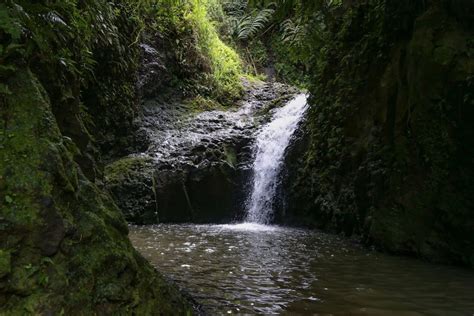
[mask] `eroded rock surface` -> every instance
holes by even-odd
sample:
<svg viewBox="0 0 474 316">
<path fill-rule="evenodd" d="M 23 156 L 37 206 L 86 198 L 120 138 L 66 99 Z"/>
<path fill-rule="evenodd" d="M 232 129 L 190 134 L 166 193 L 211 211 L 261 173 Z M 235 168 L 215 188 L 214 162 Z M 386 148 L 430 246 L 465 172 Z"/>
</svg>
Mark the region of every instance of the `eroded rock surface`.
<svg viewBox="0 0 474 316">
<path fill-rule="evenodd" d="M 107 185 L 124 213 L 128 221 L 135 223 L 180 222 L 226 222 L 241 217 L 242 213 L 251 156 L 251 145 L 258 126 L 268 118 L 267 113 L 292 97 L 298 91 L 285 85 L 274 83 L 247 83 L 246 97 L 234 108 L 199 112 L 193 111 L 192 105 L 181 102 L 163 103 L 154 98 L 144 102 L 143 115 L 138 123 L 141 127 L 137 133 L 147 149 L 143 152 L 134 154 L 113 163 L 106 168 Z"/>
</svg>

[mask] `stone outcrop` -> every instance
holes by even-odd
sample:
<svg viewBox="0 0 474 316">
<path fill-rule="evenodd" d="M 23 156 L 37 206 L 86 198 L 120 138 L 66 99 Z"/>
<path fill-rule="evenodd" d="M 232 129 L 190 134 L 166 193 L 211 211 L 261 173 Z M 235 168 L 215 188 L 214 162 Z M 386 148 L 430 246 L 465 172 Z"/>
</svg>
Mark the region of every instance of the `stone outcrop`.
<svg viewBox="0 0 474 316">
<path fill-rule="evenodd" d="M 246 97 L 235 108 L 195 112 L 192 102 L 182 102 L 163 103 L 151 98 L 143 104 L 143 115 L 138 123 L 140 127 L 138 133 L 147 143 L 145 151 L 121 159 L 106 167 L 106 183 L 126 217 L 132 223 L 146 224 L 162 222 L 179 222 L 212 223 L 227 222 L 241 218 L 243 214 L 252 153 L 251 148 L 254 134 L 258 126 L 267 119 L 271 108 L 282 104 L 296 93 L 295 89 L 280 84 L 248 83 Z"/>
</svg>

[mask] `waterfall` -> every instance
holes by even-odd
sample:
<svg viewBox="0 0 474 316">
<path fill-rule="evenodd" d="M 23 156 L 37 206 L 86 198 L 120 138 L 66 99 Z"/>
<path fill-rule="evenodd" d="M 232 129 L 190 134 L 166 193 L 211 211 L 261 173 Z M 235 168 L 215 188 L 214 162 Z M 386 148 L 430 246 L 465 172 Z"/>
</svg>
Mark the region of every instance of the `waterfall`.
<svg viewBox="0 0 474 316">
<path fill-rule="evenodd" d="M 247 203 L 247 221 L 263 224 L 268 224 L 271 219 L 273 211 L 272 207 L 278 184 L 278 178 L 283 162 L 285 151 L 289 144 L 290 140 L 303 116 L 307 108 L 307 96 L 301 93 L 283 107 L 276 110 L 272 119 L 269 123 L 263 126 L 256 138 L 256 142 L 254 148 L 254 154 L 252 188 L 252 192 Z"/>
</svg>

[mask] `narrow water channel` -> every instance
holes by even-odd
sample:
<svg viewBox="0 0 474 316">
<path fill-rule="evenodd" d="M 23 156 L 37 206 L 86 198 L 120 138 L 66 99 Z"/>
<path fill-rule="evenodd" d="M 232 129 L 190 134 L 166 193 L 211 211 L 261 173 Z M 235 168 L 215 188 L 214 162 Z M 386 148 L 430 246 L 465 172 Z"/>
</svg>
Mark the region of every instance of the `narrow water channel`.
<svg viewBox="0 0 474 316">
<path fill-rule="evenodd" d="M 154 265 L 188 291 L 204 308 L 210 315 L 221 314 L 353 315 L 474 315 L 474 271 L 425 263 L 418 260 L 386 255 L 370 251 L 342 238 L 315 231 L 251 224 L 232 225 L 180 225 L 132 226 L 130 236 L 135 247 Z"/>
</svg>

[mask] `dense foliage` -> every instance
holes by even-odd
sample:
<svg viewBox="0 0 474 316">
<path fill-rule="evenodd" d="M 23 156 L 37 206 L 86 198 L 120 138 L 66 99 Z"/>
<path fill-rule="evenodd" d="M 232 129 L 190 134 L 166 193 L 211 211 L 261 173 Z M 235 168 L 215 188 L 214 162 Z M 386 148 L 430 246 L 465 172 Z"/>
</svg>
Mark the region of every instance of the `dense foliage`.
<svg viewBox="0 0 474 316">
<path fill-rule="evenodd" d="M 222 12 L 216 20 L 220 25 L 219 30 L 223 38 L 238 50 L 240 54 L 244 59 L 247 71 L 256 74 L 265 74 L 268 78 L 291 83 L 301 87 L 307 87 L 309 83 L 310 65 L 313 59 L 319 56 L 318 51 L 320 47 L 315 47 L 327 40 L 326 35 L 328 24 L 333 17 L 334 13 L 342 7 L 342 1 L 315 1 L 293 0 L 261 1 L 235 0 L 222 0 Z"/>
<path fill-rule="evenodd" d="M 87 137 L 83 132 L 94 134 L 97 141 L 108 148 L 114 141 L 114 134 L 120 137 L 126 138 L 136 109 L 135 74 L 138 66 L 139 52 L 137 45 L 141 24 L 136 7 L 139 3 L 129 2 L 110 3 L 103 1 L 65 1 L 32 3 L 31 1 L 6 1 L 0 9 L 5 18 L 0 32 L 2 49 L 2 79 L 7 79 L 20 68 L 29 67 L 38 77 L 49 94 L 54 113 L 59 117 L 74 113 L 81 115 L 81 123 L 58 121 L 64 134 L 75 139 Z M 79 146 L 84 152 L 93 150 L 82 141 Z M 4 87 L 4 92 L 8 94 L 8 87 Z M 95 115 L 98 113 L 106 113 L 106 115 Z M 113 116 L 114 120 L 105 119 Z"/>
</svg>

